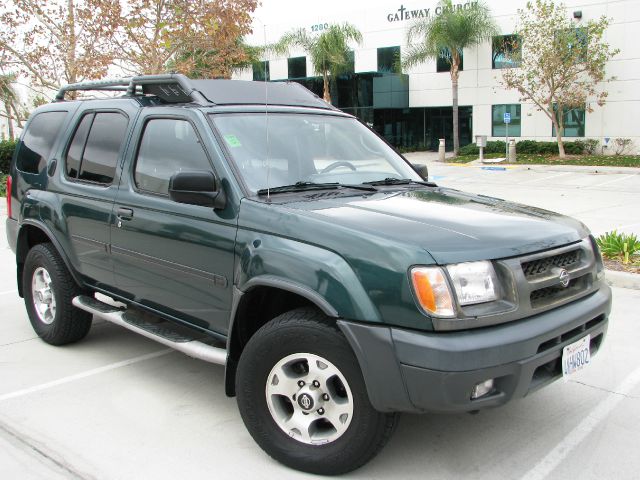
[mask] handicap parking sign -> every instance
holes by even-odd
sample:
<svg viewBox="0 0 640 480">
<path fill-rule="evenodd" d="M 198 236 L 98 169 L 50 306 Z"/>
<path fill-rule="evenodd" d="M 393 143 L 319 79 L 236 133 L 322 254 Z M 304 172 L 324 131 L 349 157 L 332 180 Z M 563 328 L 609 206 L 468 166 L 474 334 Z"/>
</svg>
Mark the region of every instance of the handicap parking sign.
<svg viewBox="0 0 640 480">
<path fill-rule="evenodd" d="M 509 124 L 511 119 L 511 117 L 510 113 L 506 112 L 504 114 L 504 122 L 505 124 Z"/>
</svg>

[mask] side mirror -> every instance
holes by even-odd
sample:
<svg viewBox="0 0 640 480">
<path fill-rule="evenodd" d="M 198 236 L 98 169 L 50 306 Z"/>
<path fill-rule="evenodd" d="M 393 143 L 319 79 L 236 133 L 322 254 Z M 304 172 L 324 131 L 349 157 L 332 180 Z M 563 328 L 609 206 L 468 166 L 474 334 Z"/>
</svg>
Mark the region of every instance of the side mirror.
<svg viewBox="0 0 640 480">
<path fill-rule="evenodd" d="M 427 166 L 423 164 L 413 163 L 412 166 L 414 170 L 424 180 L 427 181 L 428 179 L 428 170 Z"/>
<path fill-rule="evenodd" d="M 192 172 L 179 172 L 173 175 L 170 179 L 168 191 L 170 198 L 179 203 L 213 207 L 215 209 L 223 209 L 226 204 L 226 196 L 223 190 L 217 181 L 213 173 L 208 171 L 196 171 Z"/>
</svg>

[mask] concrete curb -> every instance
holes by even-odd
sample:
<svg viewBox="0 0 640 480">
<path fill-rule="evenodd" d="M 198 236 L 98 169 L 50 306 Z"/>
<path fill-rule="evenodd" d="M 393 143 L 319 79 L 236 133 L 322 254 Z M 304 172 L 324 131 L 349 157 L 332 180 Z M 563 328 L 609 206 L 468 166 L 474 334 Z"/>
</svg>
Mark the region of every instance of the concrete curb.
<svg viewBox="0 0 640 480">
<path fill-rule="evenodd" d="M 608 284 L 615 287 L 633 289 L 640 290 L 640 274 L 636 274 L 611 270 L 605 270 L 605 279 Z"/>
</svg>

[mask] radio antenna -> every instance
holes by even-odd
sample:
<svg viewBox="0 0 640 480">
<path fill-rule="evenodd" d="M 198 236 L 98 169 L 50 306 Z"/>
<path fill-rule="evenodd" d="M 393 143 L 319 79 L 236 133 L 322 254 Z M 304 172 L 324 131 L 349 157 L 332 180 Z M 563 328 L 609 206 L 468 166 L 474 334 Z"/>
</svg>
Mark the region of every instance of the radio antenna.
<svg viewBox="0 0 640 480">
<path fill-rule="evenodd" d="M 267 54 L 268 49 L 267 42 L 266 26 L 263 22 L 263 32 L 264 40 L 263 38 L 265 56 L 264 65 L 264 69 L 265 101 L 265 120 L 266 142 L 267 185 L 267 202 L 270 202 L 270 147 L 269 130 L 268 107 L 268 90 L 267 69 L 268 65 Z"/>
</svg>

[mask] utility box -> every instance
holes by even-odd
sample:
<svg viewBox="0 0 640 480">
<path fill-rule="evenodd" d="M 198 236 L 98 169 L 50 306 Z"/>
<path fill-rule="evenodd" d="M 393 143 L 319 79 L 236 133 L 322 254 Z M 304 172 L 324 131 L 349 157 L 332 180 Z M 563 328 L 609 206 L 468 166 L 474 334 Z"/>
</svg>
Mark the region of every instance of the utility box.
<svg viewBox="0 0 640 480">
<path fill-rule="evenodd" d="M 476 135 L 475 137 L 476 141 L 475 142 L 478 147 L 486 147 L 487 143 L 487 136 L 485 135 Z"/>
</svg>

